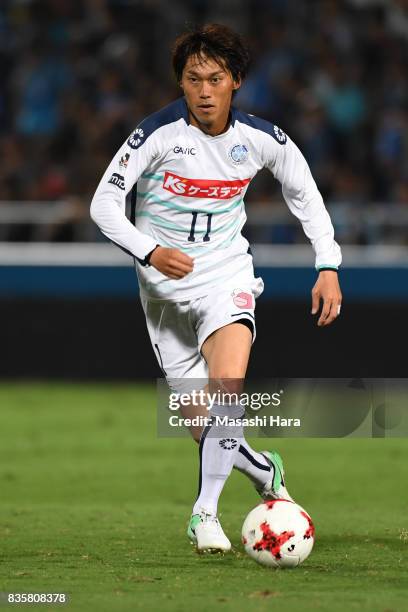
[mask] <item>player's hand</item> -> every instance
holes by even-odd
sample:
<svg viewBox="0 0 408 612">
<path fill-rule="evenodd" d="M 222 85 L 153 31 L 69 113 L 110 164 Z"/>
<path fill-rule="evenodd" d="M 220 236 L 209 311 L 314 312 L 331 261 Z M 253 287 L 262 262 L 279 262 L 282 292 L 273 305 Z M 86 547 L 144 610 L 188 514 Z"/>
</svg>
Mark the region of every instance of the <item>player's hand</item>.
<svg viewBox="0 0 408 612">
<path fill-rule="evenodd" d="M 194 262 L 192 258 L 175 248 L 167 248 L 158 246 L 153 252 L 150 258 L 150 264 L 162 273 L 172 279 L 180 279 L 184 277 L 193 270 Z"/>
<path fill-rule="evenodd" d="M 320 326 L 325 326 L 331 324 L 337 317 L 340 313 L 341 304 L 342 300 L 342 296 L 338 280 L 338 273 L 334 270 L 326 270 L 320 272 L 317 280 L 312 290 L 312 308 L 311 313 L 316 314 L 319 309 L 321 298 L 323 301 L 323 307 L 317 325 Z"/>
</svg>

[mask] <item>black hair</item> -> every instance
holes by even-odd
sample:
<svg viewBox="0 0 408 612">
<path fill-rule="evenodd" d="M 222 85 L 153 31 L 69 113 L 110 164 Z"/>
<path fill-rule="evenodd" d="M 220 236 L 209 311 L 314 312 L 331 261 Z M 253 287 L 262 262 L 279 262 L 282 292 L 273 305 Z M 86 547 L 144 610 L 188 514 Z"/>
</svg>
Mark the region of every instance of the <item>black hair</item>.
<svg viewBox="0 0 408 612">
<path fill-rule="evenodd" d="M 250 62 L 250 53 L 247 45 L 241 36 L 230 28 L 224 25 L 216 24 L 206 24 L 191 31 L 183 34 L 177 38 L 174 44 L 172 52 L 172 59 L 173 67 L 177 81 L 180 82 L 184 68 L 189 57 L 193 56 L 210 58 L 229 71 L 234 81 L 243 80 L 247 74 Z"/>
</svg>

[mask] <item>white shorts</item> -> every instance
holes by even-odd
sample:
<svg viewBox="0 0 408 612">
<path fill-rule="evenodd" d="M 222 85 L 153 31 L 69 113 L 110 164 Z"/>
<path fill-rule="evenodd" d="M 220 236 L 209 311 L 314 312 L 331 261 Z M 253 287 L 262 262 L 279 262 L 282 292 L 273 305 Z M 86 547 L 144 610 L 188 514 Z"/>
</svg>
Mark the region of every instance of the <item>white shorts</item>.
<svg viewBox="0 0 408 612">
<path fill-rule="evenodd" d="M 181 302 L 155 301 L 141 295 L 141 300 L 152 345 L 159 364 L 170 387 L 176 392 L 184 392 L 183 379 L 190 378 L 208 380 L 208 366 L 200 351 L 204 342 L 214 331 L 231 323 L 244 319 L 251 323 L 253 335 L 252 343 L 256 338 L 255 317 L 255 300 L 262 291 L 263 287 L 262 279 L 254 279 L 250 286 L 241 286 L 234 289 L 215 288 L 205 296 Z"/>
</svg>

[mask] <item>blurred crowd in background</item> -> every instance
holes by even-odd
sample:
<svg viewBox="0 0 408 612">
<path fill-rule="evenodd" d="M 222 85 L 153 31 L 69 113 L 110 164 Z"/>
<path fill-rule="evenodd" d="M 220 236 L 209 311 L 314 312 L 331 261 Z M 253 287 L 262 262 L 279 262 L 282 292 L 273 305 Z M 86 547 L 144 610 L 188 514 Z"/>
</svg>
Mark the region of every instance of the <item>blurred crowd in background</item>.
<svg viewBox="0 0 408 612">
<path fill-rule="evenodd" d="M 338 204 L 354 209 L 379 203 L 408 205 L 408 0 L 170 0 L 2 0 L 0 7 L 0 70 L 2 75 L 0 93 L 0 202 L 70 200 L 76 219 L 87 217 L 90 199 L 108 162 L 138 121 L 181 95 L 171 69 L 170 48 L 176 36 L 196 23 L 219 22 L 233 27 L 247 37 L 254 58 L 250 74 L 235 99 L 234 105 L 276 123 L 296 141 L 307 159 L 328 207 Z M 259 175 L 247 195 L 248 207 L 263 208 L 281 200 L 279 186 L 266 171 Z M 54 234 L 53 239 L 70 239 L 69 228 Z M 28 236 L 11 233 L 11 239 L 24 239 Z"/>
</svg>

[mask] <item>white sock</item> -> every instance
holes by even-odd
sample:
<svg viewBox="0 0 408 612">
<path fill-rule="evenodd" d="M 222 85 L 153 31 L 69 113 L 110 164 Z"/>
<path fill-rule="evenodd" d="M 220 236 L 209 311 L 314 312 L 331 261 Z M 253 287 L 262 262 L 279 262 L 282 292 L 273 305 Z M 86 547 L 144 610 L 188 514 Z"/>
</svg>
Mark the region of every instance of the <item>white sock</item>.
<svg viewBox="0 0 408 612">
<path fill-rule="evenodd" d="M 263 455 L 251 448 L 247 441 L 243 438 L 240 443 L 235 459 L 234 468 L 235 468 L 246 475 L 254 482 L 257 487 L 263 486 L 274 477 L 274 470 Z"/>
<path fill-rule="evenodd" d="M 238 451 L 243 439 L 243 426 L 239 423 L 235 425 L 221 424 L 217 418 L 227 417 L 238 421 L 243 415 L 245 410 L 239 405 L 225 405 L 215 404 L 210 412 L 212 419 L 212 424 L 205 428 L 202 433 L 199 447 L 200 461 L 199 492 L 193 508 L 193 515 L 203 510 L 213 514 L 217 514 L 217 507 L 219 498 L 225 483 L 233 468 Z"/>
</svg>

